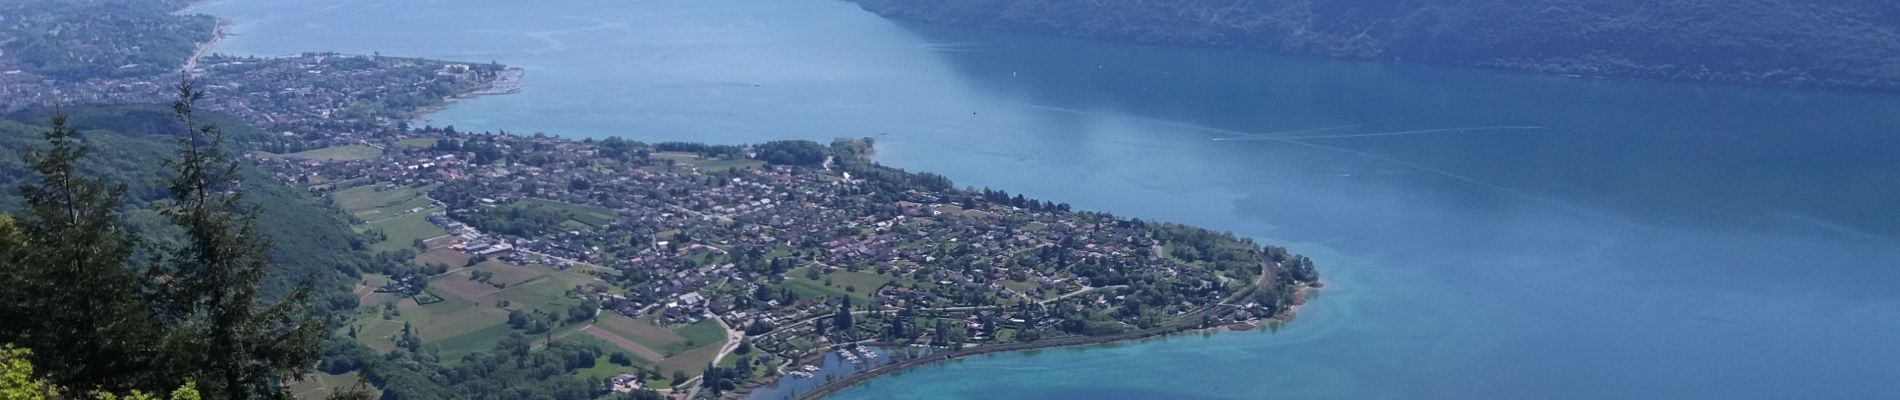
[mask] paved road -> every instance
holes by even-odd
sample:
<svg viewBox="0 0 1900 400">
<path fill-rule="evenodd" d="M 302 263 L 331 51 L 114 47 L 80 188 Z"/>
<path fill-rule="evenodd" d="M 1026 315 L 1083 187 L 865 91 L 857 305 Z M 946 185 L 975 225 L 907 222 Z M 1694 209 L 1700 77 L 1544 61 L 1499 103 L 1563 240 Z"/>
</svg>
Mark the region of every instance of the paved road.
<svg viewBox="0 0 1900 400">
<path fill-rule="evenodd" d="M 712 365 L 718 365 L 723 359 L 736 349 L 743 339 L 745 333 L 735 330 L 722 319 L 715 315 L 707 312 L 706 316 L 720 325 L 725 334 L 726 340 L 717 354 L 711 362 Z M 700 378 L 695 378 L 689 382 L 695 382 L 695 384 L 687 393 L 686 399 L 690 399 L 695 398 L 701 388 L 696 383 Z"/>
</svg>

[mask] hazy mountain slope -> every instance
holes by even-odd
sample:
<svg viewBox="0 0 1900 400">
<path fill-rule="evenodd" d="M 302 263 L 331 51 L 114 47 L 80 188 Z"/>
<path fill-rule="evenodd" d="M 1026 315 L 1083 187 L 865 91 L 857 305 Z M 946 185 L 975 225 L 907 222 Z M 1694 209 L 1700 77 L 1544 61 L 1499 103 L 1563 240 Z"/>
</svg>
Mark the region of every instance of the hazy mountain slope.
<svg viewBox="0 0 1900 400">
<path fill-rule="evenodd" d="M 1900 2 L 1849 0 L 1260 0 L 853 0 L 865 9 L 892 18 L 977 27 L 1162 44 L 1244 48 L 1333 57 L 1387 59 L 1454 65 L 1494 67 L 1564 74 L 1653 78 L 1720 82 L 1900 90 Z"/>
</svg>

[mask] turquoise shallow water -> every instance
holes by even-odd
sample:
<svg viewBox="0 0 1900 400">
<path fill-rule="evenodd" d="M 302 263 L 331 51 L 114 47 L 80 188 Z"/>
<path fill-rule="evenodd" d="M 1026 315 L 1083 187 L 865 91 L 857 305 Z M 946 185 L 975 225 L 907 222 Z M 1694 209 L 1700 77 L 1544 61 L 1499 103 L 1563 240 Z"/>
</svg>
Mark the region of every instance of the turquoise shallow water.
<svg viewBox="0 0 1900 400">
<path fill-rule="evenodd" d="M 921 368 L 845 391 L 838 398 L 1446 398 L 1897 398 L 1899 368 L 1900 205 L 1900 96 L 1566 78 L 1397 64 L 1304 59 L 1215 50 L 1162 48 L 964 30 L 887 21 L 832 0 L 572 0 L 529 2 L 490 0 L 218 0 L 200 8 L 236 22 L 219 52 L 266 55 L 325 50 L 503 62 L 530 68 L 523 93 L 467 100 L 431 117 L 432 124 L 521 133 L 738 143 L 787 138 L 877 137 L 883 162 L 1119 214 L 1203 225 L 1286 244 L 1317 257 L 1332 285 L 1297 321 L 1279 330 L 1179 337 L 1107 347 L 986 356 Z"/>
</svg>

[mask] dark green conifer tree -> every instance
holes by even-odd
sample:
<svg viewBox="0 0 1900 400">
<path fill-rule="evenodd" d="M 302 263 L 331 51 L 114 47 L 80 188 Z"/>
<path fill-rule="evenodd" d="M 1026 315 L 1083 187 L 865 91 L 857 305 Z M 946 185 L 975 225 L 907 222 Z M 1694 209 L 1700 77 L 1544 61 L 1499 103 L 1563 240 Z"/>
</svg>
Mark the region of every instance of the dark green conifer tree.
<svg viewBox="0 0 1900 400">
<path fill-rule="evenodd" d="M 308 284 L 265 306 L 257 290 L 269 269 L 268 249 L 271 245 L 256 226 L 257 208 L 244 202 L 239 186 L 238 166 L 226 151 L 224 132 L 213 124 L 200 125 L 194 118 L 194 104 L 205 96 L 188 82 L 177 86 L 179 98 L 173 103 L 173 113 L 188 131 L 178 137 L 179 156 L 169 163 L 174 175 L 166 182 L 171 201 L 160 208 L 163 215 L 183 229 L 183 243 L 155 270 L 162 319 L 171 327 L 172 356 L 179 362 L 177 370 L 169 372 L 195 378 L 208 399 L 288 398 L 285 382 L 308 372 L 319 358 L 319 343 L 323 330 L 307 306 L 311 291 Z"/>
<path fill-rule="evenodd" d="M 116 208 L 126 187 L 82 176 L 76 164 L 89 150 L 74 130 L 68 129 L 65 116 L 55 116 L 42 136 L 48 147 L 27 153 L 25 161 L 38 177 L 19 186 L 25 207 L 14 227 L 16 241 L 0 251 L 0 298 L 0 340 L 33 350 L 31 361 L 42 368 L 52 383 L 81 390 L 103 389 L 113 391 L 176 387 L 178 382 L 163 382 L 153 363 L 157 356 L 154 324 L 141 299 L 138 275 L 126 267 L 136 240 L 121 224 Z"/>
</svg>

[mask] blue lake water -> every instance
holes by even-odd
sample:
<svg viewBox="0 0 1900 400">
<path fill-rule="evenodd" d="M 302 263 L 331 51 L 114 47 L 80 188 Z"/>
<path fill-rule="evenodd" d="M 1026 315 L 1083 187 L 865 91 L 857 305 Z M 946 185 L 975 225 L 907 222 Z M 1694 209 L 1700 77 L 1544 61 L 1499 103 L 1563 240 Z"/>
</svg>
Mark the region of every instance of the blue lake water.
<svg viewBox="0 0 1900 400">
<path fill-rule="evenodd" d="M 735 143 L 791 138 L 876 137 L 884 163 L 946 174 L 961 184 L 992 187 L 1130 216 L 1198 224 L 1288 245 L 1318 259 L 1330 287 L 1293 323 L 1279 330 L 1176 337 L 1114 346 L 985 356 L 935 365 L 872 381 L 835 396 L 844 399 L 921 398 L 1049 399 L 1138 398 L 1547 398 L 1770 399 L 1900 397 L 1900 148 L 1900 96 L 1555 77 L 1386 63 L 1320 60 L 1218 50 L 1163 48 L 967 30 L 887 21 L 835 0 L 216 0 L 198 9 L 234 20 L 234 33 L 217 52 L 271 56 L 321 50 L 500 62 L 529 68 L 522 93 L 464 101 L 432 116 L 430 123 L 468 130 Z"/>
</svg>

